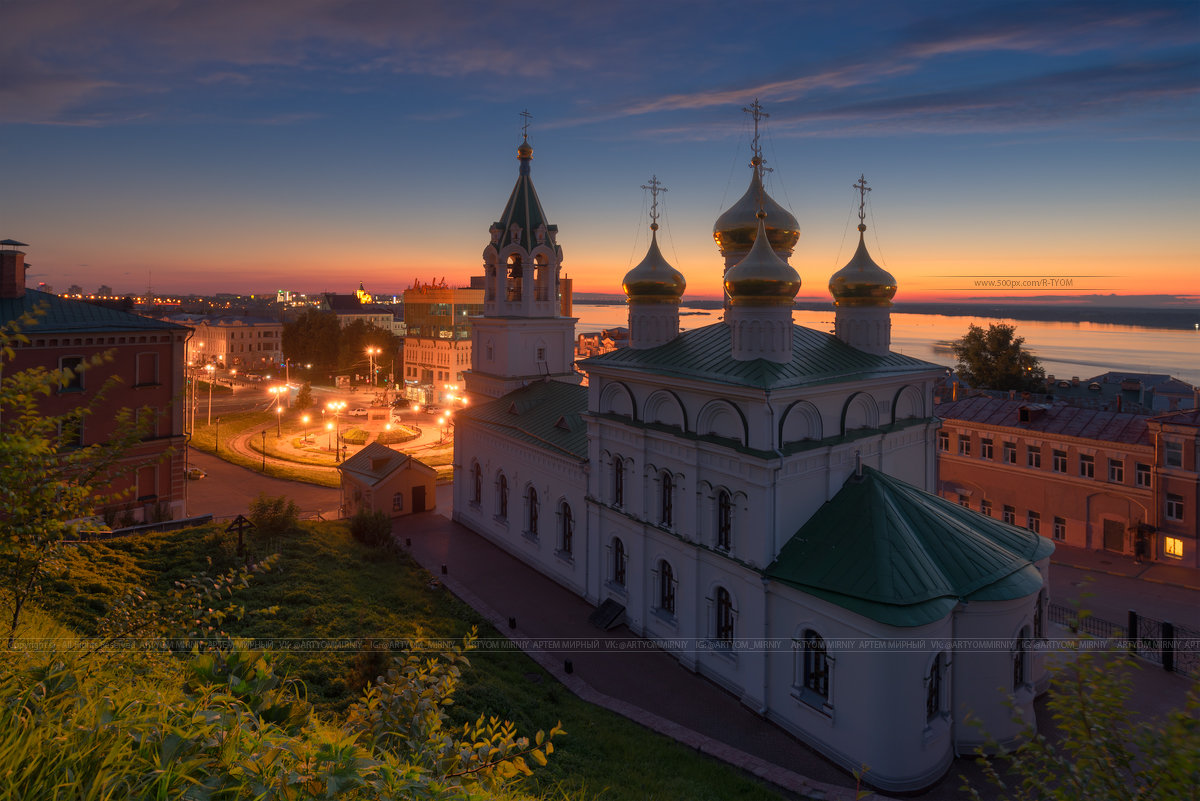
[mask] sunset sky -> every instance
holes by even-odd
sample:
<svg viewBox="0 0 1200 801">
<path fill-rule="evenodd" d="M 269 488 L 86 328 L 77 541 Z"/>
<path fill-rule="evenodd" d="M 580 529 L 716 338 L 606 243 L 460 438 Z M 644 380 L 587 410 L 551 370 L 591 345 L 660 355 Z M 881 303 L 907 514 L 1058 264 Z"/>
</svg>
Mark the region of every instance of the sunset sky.
<svg viewBox="0 0 1200 801">
<path fill-rule="evenodd" d="M 690 297 L 718 295 L 722 265 L 711 236 L 713 221 L 747 189 L 752 125 L 742 109 L 757 97 L 770 115 L 763 134 L 769 192 L 799 218 L 803 234 L 792 262 L 804 278 L 800 298 L 825 298 L 828 279 L 854 252 L 858 175 L 870 182 L 867 242 L 875 259 L 900 280 L 898 301 L 987 296 L 974 282 L 998 277 L 1071 278 L 1074 294 L 1200 294 L 1200 113 L 1200 14 L 1196 2 L 745 2 L 400 2 L 393 0 L 40 0 L 0 3 L 0 153 L 4 175 L 0 236 L 29 243 L 30 283 L 137 291 L 181 292 L 352 291 L 361 280 L 372 292 L 398 292 L 417 279 L 462 283 L 481 270 L 481 251 L 516 179 L 522 109 L 529 109 L 534 182 L 563 247 L 565 270 L 580 292 L 618 292 L 621 276 L 646 253 L 649 200 L 640 188 L 654 173 L 667 187 L 662 252 L 687 277 Z"/>
</svg>

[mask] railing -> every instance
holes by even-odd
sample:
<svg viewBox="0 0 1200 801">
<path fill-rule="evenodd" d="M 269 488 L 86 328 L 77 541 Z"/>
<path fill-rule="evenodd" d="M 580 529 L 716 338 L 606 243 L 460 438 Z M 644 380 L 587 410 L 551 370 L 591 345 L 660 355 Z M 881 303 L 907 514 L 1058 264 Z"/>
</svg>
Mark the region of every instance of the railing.
<svg viewBox="0 0 1200 801">
<path fill-rule="evenodd" d="M 1200 679 L 1200 631 L 1142 615 L 1133 610 L 1129 611 L 1126 625 L 1122 625 L 1089 615 L 1081 617 L 1076 608 L 1052 603 L 1047 605 L 1048 618 L 1051 622 L 1068 627 L 1072 632 L 1086 634 L 1100 639 L 1125 640 L 1130 653 L 1160 666 L 1167 670 Z"/>
</svg>

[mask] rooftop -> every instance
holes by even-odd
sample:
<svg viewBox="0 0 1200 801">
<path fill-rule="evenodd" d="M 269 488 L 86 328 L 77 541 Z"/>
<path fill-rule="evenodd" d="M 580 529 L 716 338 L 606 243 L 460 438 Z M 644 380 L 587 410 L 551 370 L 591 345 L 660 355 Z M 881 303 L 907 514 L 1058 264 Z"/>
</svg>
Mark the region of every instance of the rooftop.
<svg viewBox="0 0 1200 801">
<path fill-rule="evenodd" d="M 1106 411 L 1082 408 L 1065 404 L 1034 404 L 1027 401 L 1000 399 L 982 396 L 973 397 L 934 405 L 934 413 L 939 418 L 1022 429 L 1035 432 L 1111 442 L 1144 445 L 1150 444 L 1145 414 Z M 1022 407 L 1033 411 L 1026 423 L 1021 421 Z"/>
<path fill-rule="evenodd" d="M 401 453 L 377 442 L 372 442 L 337 467 L 339 470 L 353 475 L 372 487 L 399 469 L 415 467 L 433 474 L 435 470 L 407 454 Z"/>
<path fill-rule="evenodd" d="M 184 326 L 165 321 L 76 300 L 62 298 L 54 294 L 27 288 L 22 298 L 0 298 L 0 323 L 8 323 L 41 307 L 46 312 L 39 316 L 31 333 L 90 332 L 144 330 L 185 330 Z"/>
<path fill-rule="evenodd" d="M 651 349 L 624 348 L 581 361 L 580 368 L 589 372 L 596 367 L 615 368 L 650 373 L 656 376 L 696 378 L 732 385 L 766 389 L 775 389 L 855 381 L 929 371 L 944 373 L 946 368 L 897 353 L 878 355 L 866 353 L 846 344 L 832 335 L 800 326 L 793 326 L 792 358 L 786 363 L 775 363 L 762 359 L 739 361 L 733 358 L 728 325 L 720 322 L 684 333 L 667 343 Z"/>
<path fill-rule="evenodd" d="M 1037 593 L 1044 582 L 1033 563 L 1053 553 L 1053 543 L 1027 530 L 1009 525 L 923 491 L 886 474 L 864 466 L 861 476 L 853 476 L 788 542 L 767 570 L 768 577 L 884 624 L 901 627 L 921 626 L 942 619 L 961 601 L 1009 600 Z"/>
<path fill-rule="evenodd" d="M 587 410 L 587 387 L 551 380 L 540 380 L 498 398 L 460 411 L 456 415 L 524 442 L 581 460 L 588 459 L 588 444 L 586 426 L 581 416 Z"/>
</svg>

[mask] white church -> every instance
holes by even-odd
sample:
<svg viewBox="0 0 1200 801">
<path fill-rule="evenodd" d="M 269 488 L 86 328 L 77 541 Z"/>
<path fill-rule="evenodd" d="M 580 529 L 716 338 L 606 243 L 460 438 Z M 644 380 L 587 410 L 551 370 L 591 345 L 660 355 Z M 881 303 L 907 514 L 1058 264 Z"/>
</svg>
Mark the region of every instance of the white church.
<svg viewBox="0 0 1200 801">
<path fill-rule="evenodd" d="M 885 791 L 922 790 L 942 777 L 956 755 L 969 754 L 989 736 L 1004 744 L 1019 736 L 1006 700 L 1031 719 L 1034 697 L 1047 682 L 1042 657 L 1029 643 L 1043 634 L 1050 541 L 937 497 L 932 385 L 944 368 L 890 351 L 890 309 L 897 281 L 871 260 L 862 237 L 851 261 L 828 283 L 836 309 L 835 335 L 796 326 L 791 311 L 802 278 L 788 262 L 800 235 L 797 220 L 765 193 L 757 134 L 749 189 L 713 228 L 724 264 L 725 320 L 681 334 L 678 311 L 686 280 L 661 256 L 655 203 L 649 253 L 622 281 L 628 298 L 630 346 L 580 362 L 589 379 L 585 388 L 573 364 L 574 318 L 561 317 L 558 300 L 563 251 L 531 182 L 532 146 L 520 144 L 517 182 L 483 253 L 486 292 L 483 316 L 475 318 L 472 365 L 465 382 L 473 404 L 458 416 L 455 438 L 454 518 L 597 606 L 608 603 L 634 633 L 659 642 L 685 665 L 723 686 L 750 707 L 851 771 L 867 766 L 866 781 Z"/>
</svg>

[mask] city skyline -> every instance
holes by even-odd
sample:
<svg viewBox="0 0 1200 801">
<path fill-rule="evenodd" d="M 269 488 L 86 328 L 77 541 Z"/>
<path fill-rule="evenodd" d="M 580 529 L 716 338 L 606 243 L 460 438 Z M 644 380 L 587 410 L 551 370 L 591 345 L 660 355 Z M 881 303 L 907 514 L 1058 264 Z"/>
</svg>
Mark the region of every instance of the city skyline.
<svg viewBox="0 0 1200 801">
<path fill-rule="evenodd" d="M 856 3 L 829 9 L 756 2 L 735 21 L 721 3 L 575 8 L 533 3 L 514 11 L 480 4 L 419 5 L 364 2 L 177 3 L 164 9 L 123 1 L 100 8 L 53 0 L 6 11 L 0 138 L 9 179 L 0 235 L 29 243 L 30 283 L 177 292 L 351 291 L 361 280 L 371 291 L 396 295 L 417 279 L 462 283 L 481 270 L 480 254 L 516 176 L 523 110 L 529 109 L 534 181 L 564 250 L 564 270 L 580 293 L 616 293 L 623 274 L 646 253 L 649 202 L 640 188 L 654 174 L 665 184 L 662 252 L 688 279 L 687 299 L 718 296 L 722 263 L 711 237 L 712 223 L 747 189 L 752 122 L 741 110 L 757 97 L 769 114 L 763 139 L 768 191 L 799 218 L 802 234 L 792 262 L 804 279 L 798 300 L 825 298 L 828 279 L 853 254 L 860 173 L 870 182 L 867 245 L 900 284 L 897 302 L 1012 294 L 1013 287 L 980 287 L 986 280 L 1071 280 L 1069 295 L 1200 295 L 1195 115 L 1200 30 L 1192 4 Z"/>
</svg>

